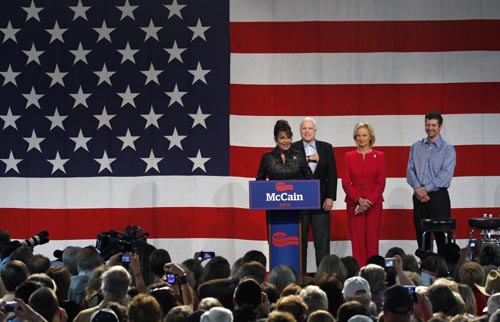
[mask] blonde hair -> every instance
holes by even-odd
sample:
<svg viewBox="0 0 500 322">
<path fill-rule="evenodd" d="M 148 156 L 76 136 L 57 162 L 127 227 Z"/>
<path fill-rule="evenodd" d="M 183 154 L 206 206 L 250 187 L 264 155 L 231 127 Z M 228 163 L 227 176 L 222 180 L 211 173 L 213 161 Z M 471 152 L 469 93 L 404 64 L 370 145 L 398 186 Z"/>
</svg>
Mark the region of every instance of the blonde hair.
<svg viewBox="0 0 500 322">
<path fill-rule="evenodd" d="M 360 121 L 362 122 L 359 122 L 355 125 L 353 133 L 353 138 L 356 142 L 356 134 L 359 128 L 366 128 L 368 131 L 371 138 L 369 144 L 370 148 L 371 147 L 375 144 L 376 138 L 374 130 L 372 126 L 369 122 L 364 121 Z"/>
</svg>

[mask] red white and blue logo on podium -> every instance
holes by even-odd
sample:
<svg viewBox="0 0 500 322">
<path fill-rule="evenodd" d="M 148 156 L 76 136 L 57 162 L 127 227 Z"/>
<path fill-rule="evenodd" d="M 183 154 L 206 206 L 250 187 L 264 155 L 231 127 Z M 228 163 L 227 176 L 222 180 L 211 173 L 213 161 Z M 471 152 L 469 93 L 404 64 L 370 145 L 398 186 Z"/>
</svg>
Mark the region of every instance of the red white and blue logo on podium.
<svg viewBox="0 0 500 322">
<path fill-rule="evenodd" d="M 250 209 L 280 210 L 289 209 L 317 209 L 320 203 L 319 180 L 288 180 L 286 181 L 252 181 L 249 183 Z"/>
</svg>

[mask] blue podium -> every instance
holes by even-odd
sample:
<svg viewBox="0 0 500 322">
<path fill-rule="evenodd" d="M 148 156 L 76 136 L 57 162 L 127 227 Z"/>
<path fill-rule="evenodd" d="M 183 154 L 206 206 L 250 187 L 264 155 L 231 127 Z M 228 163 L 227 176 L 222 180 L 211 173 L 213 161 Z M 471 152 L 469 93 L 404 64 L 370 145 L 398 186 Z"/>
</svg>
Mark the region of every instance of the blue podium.
<svg viewBox="0 0 500 322">
<path fill-rule="evenodd" d="M 319 180 L 294 180 L 278 181 L 271 180 L 267 181 L 249 181 L 249 193 L 250 209 L 261 210 L 267 210 L 268 236 L 270 264 L 270 269 L 278 265 L 291 265 L 298 273 L 302 272 L 301 265 L 301 239 L 301 222 L 299 214 L 299 210 L 308 209 L 320 209 L 320 197 Z"/>
</svg>

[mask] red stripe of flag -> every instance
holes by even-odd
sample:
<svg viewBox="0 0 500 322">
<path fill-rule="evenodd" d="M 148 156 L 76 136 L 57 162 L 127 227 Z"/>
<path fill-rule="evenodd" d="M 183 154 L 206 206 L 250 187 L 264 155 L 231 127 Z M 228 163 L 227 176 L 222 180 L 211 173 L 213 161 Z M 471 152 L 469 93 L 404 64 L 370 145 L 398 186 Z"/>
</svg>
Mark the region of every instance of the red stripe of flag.
<svg viewBox="0 0 500 322">
<path fill-rule="evenodd" d="M 451 51 L 500 50 L 500 20 L 461 20 L 459 21 L 334 21 L 330 22 L 320 21 L 294 22 L 234 22 L 230 23 L 231 33 L 231 53 L 301 53 L 317 52 L 322 53 L 333 52 L 422 52 Z"/>
<path fill-rule="evenodd" d="M 315 116 L 372 115 L 423 115 L 431 109 L 439 109 L 442 114 L 498 113 L 500 104 L 500 82 L 495 83 L 464 83 L 442 84 L 391 84 L 349 85 L 238 85 L 232 84 L 230 88 L 230 95 L 231 115 L 282 115 L 299 116 L 304 114 L 305 108 L 313 111 Z"/>
<path fill-rule="evenodd" d="M 150 233 L 150 238 L 214 238 L 231 238 L 251 240 L 266 240 L 265 212 L 238 208 L 227 209 L 213 208 L 134 208 L 132 209 L 60 209 L 56 210 L 38 209 L 3 209 L 3 213 L 9 218 L 17 218 L 2 223 L 2 229 L 10 232 L 12 237 L 20 239 L 26 238 L 42 230 L 49 230 L 51 240 L 95 239 L 99 231 L 122 230 L 126 224 L 139 223 L 144 230 Z M 381 232 L 381 240 L 412 240 L 416 237 L 414 235 L 412 209 L 385 209 L 383 213 Z M 456 209 L 452 209 L 453 218 L 457 218 L 457 238 L 467 238 L 470 231 L 468 222 L 469 218 L 481 217 L 483 213 L 495 213 L 499 208 L 476 208 Z M 345 210 L 333 210 L 331 217 L 331 240 L 350 240 Z M 241 218 L 246 218 L 243 226 Z M 20 226 L 19 221 L 27 224 Z M 342 204 L 342 200 L 335 203 Z"/>
</svg>

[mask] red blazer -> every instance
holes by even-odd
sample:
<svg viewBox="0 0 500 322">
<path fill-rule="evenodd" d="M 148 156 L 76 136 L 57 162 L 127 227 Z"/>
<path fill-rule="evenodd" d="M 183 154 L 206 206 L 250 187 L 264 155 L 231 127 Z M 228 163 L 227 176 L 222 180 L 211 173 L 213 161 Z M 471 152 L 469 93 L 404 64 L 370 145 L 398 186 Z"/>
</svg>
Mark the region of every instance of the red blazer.
<svg viewBox="0 0 500 322">
<path fill-rule="evenodd" d="M 345 153 L 344 168 L 342 180 L 342 186 L 346 194 L 345 202 L 351 204 L 357 204 L 360 197 L 366 198 L 373 204 L 382 203 L 384 200 L 382 194 L 385 188 L 386 176 L 386 171 L 385 154 L 380 151 L 373 150 L 365 155 L 365 160 L 363 160 L 363 155 L 356 150 Z"/>
</svg>

